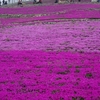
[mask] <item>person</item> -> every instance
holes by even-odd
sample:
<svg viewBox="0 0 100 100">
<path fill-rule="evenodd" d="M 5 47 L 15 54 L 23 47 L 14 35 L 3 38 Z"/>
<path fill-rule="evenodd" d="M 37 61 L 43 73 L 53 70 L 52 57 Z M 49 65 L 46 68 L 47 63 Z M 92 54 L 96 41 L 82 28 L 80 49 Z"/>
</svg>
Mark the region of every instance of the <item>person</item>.
<svg viewBox="0 0 100 100">
<path fill-rule="evenodd" d="M 18 5 L 22 5 L 22 0 L 19 0 L 18 3 Z"/>
<path fill-rule="evenodd" d="M 3 6 L 4 5 L 5 1 L 6 0 L 1 1 L 3 2 Z"/>
<path fill-rule="evenodd" d="M 58 0 L 56 0 L 55 3 L 58 3 Z"/>
<path fill-rule="evenodd" d="M 7 0 L 4 0 L 2 1 L 3 5 L 7 5 Z"/>
<path fill-rule="evenodd" d="M 42 0 L 39 0 L 40 3 L 42 3 Z"/>
<path fill-rule="evenodd" d="M 41 0 L 37 0 L 36 3 L 36 4 L 41 3 L 43 2 Z"/>
<path fill-rule="evenodd" d="M 4 4 L 7 5 L 7 0 L 5 0 Z"/>
<path fill-rule="evenodd" d="M 70 2 L 74 2 L 74 0 L 70 0 Z"/>
<path fill-rule="evenodd" d="M 33 0 L 33 4 L 36 3 L 36 0 Z"/>
</svg>

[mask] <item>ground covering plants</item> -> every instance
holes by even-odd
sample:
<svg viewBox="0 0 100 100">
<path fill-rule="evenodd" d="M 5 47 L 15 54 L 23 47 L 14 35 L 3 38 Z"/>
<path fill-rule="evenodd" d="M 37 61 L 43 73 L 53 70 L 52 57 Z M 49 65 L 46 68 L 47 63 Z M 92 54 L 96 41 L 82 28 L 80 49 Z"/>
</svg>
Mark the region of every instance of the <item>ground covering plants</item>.
<svg viewBox="0 0 100 100">
<path fill-rule="evenodd" d="M 100 88 L 99 90 L 100 84 L 100 43 L 100 21 L 99 16 L 100 18 L 99 8 L 100 10 L 99 4 L 94 4 L 88 3 L 90 4 L 81 3 L 83 4 L 67 4 L 43 6 L 16 8 L 0 8 L 0 67 L 0 100 L 100 100 Z M 38 12 L 35 10 L 38 9 Z"/>
</svg>

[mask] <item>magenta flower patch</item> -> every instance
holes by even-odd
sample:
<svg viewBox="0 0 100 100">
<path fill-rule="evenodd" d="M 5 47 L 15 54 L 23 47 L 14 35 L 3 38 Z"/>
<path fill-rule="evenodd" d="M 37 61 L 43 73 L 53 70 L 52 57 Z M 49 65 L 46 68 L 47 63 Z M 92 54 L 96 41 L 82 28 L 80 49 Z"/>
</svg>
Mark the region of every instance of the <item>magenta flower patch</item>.
<svg viewBox="0 0 100 100">
<path fill-rule="evenodd" d="M 100 28 L 97 26 L 100 26 L 100 20 L 95 18 L 100 18 L 99 9 L 99 4 L 65 4 L 63 5 L 54 5 L 30 7 L 16 8 L 0 8 L 0 66 L 0 100 L 100 100 L 100 67 Z M 33 14 L 40 14 L 39 16 Z M 35 10 L 38 9 L 38 11 Z"/>
<path fill-rule="evenodd" d="M 100 74 L 99 68 L 100 66 L 99 61 L 100 57 L 100 53 L 83 53 L 57 52 L 49 52 L 37 51 L 31 50 L 33 51 L 0 51 L 0 66 L 2 66 L 0 70 L 0 73 L 2 77 L 0 79 L 1 88 L 0 95 L 1 93 L 0 99 L 5 99 L 16 100 L 20 99 L 33 100 L 48 100 L 52 99 L 61 100 L 61 98 L 64 100 L 69 99 L 67 100 L 72 100 L 75 98 L 82 98 L 82 100 L 84 100 L 99 99 L 99 83 L 100 85 L 99 76 L 99 72 Z"/>
</svg>

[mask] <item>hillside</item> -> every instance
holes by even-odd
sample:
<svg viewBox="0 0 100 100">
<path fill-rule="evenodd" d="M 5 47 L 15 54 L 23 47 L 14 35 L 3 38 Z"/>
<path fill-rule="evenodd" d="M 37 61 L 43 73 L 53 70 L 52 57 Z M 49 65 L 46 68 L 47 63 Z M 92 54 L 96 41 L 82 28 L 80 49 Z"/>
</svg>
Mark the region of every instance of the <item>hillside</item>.
<svg viewBox="0 0 100 100">
<path fill-rule="evenodd" d="M 33 6 L 13 7 L 4 7 L 0 8 L 0 67 L 1 65 L 0 72 L 0 100 L 100 100 L 100 70 L 100 26 L 99 28 L 100 22 L 100 5 L 96 3 L 73 3 L 71 4 L 37 5 Z"/>
</svg>

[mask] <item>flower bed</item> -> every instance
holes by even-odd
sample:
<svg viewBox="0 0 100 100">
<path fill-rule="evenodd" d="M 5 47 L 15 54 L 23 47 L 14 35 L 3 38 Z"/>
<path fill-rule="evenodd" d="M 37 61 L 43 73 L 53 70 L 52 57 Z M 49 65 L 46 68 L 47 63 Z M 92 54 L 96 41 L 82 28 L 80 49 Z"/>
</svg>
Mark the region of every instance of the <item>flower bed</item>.
<svg viewBox="0 0 100 100">
<path fill-rule="evenodd" d="M 1 50 L 5 50 L 8 48 L 11 50 L 45 50 L 50 48 L 54 50 L 55 51 L 59 51 L 57 50 L 64 51 L 62 50 L 67 51 L 68 48 L 68 51 L 76 51 L 93 52 L 100 52 L 99 45 L 100 47 L 100 41 L 99 37 L 100 37 L 98 25 L 100 25 L 100 20 L 69 20 L 71 21 L 55 23 L 50 25 L 51 24 L 47 24 L 43 25 L 41 22 L 41 24 L 31 25 L 18 25 L 11 27 L 3 29 L 1 29 L 0 37 L 2 37 L 0 40 L 1 46 L 0 44 L 0 48 Z M 94 26 L 95 24 L 95 28 Z"/>
<path fill-rule="evenodd" d="M 85 19 L 83 18 L 88 19 L 99 19 L 100 17 L 99 9 L 100 9 L 98 4 L 68 4 L 64 5 L 63 5 L 43 6 L 39 8 L 38 5 L 35 9 L 35 7 L 31 7 L 27 8 L 28 7 L 20 8 L 0 8 L 1 17 L 0 20 L 0 26 L 2 26 L 14 23 L 22 23 L 35 21 L 39 20 L 38 21 L 50 20 L 59 19 Z M 72 7 L 73 5 L 75 8 L 74 10 Z M 47 7 L 51 7 L 51 9 L 50 9 Z"/>
<path fill-rule="evenodd" d="M 36 9 L 33 10 L 34 7 L 30 7 L 25 11 L 26 8 L 15 8 L 11 11 L 7 12 L 9 14 L 14 14 L 13 18 L 0 18 L 0 67 L 1 65 L 0 72 L 0 100 L 99 100 L 100 98 L 100 75 L 99 77 L 100 71 L 100 60 L 99 62 L 100 56 L 100 28 L 97 26 L 100 26 L 100 19 L 92 19 L 100 17 L 99 10 L 99 5 L 95 4 L 89 4 L 85 5 L 81 4 L 77 4 L 75 5 L 71 4 L 71 5 L 56 5 L 50 11 L 46 7 L 47 6 L 40 7 L 40 11 L 37 12 L 42 14 L 46 13 L 51 14 L 47 16 L 36 17 L 28 16 L 23 16 L 29 14 L 34 15 Z M 0 13 L 2 14 L 6 13 L 7 9 L 5 8 L 0 8 Z M 15 18 L 17 14 L 21 14 L 21 18 Z M 71 6 L 72 5 L 76 7 L 74 10 Z M 65 10 L 68 6 L 69 10 Z M 46 12 L 42 9 L 47 9 Z M 13 8 L 9 8 L 10 10 Z"/>
<path fill-rule="evenodd" d="M 33 6 L 29 7 L 15 8 L 0 8 L 0 14 L 36 14 L 43 13 L 41 14 L 45 13 L 56 12 L 66 10 L 66 11 L 69 10 L 73 10 L 80 9 L 78 10 L 83 9 L 87 9 L 85 10 L 89 9 L 93 10 L 91 9 L 98 9 L 99 10 L 100 9 L 99 4 L 95 4 L 89 3 L 91 4 L 67 4 L 63 5 L 65 4 L 61 5 L 49 5 L 45 6 L 47 5 L 43 6 L 35 6 L 31 7 Z"/>
<path fill-rule="evenodd" d="M 79 98 L 79 100 L 91 100 L 91 98 L 94 100 L 99 100 L 100 97 L 99 92 L 100 94 L 99 87 L 100 83 L 99 78 L 100 71 L 99 67 L 100 67 L 99 61 L 100 57 L 100 53 L 80 53 L 60 52 L 49 52 L 37 51 L 31 50 L 33 51 L 0 51 L 0 66 L 2 66 L 0 69 L 0 75 L 3 77 L 0 77 L 0 83 L 1 87 L 0 94 L 1 94 L 0 99 L 5 99 L 16 100 L 20 99 L 33 100 L 52 100 L 50 99 L 57 100 L 75 100 L 72 98 Z"/>
</svg>

